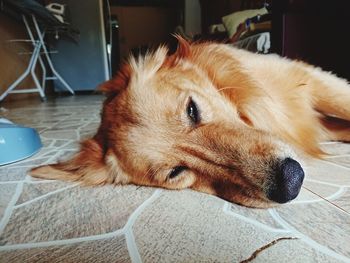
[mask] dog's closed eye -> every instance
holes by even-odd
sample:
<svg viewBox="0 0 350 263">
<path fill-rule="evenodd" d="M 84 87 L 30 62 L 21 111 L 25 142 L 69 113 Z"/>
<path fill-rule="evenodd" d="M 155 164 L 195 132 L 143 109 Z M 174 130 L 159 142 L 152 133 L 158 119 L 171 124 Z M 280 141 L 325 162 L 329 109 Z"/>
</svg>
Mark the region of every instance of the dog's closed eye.
<svg viewBox="0 0 350 263">
<path fill-rule="evenodd" d="M 187 113 L 188 117 L 193 125 L 195 125 L 199 124 L 200 120 L 200 116 L 197 104 L 195 103 L 191 97 L 190 96 L 187 106 Z"/>
<path fill-rule="evenodd" d="M 188 169 L 186 166 L 177 166 L 173 168 L 170 172 L 168 176 L 169 179 L 172 179 L 179 175 L 184 171 Z"/>
</svg>

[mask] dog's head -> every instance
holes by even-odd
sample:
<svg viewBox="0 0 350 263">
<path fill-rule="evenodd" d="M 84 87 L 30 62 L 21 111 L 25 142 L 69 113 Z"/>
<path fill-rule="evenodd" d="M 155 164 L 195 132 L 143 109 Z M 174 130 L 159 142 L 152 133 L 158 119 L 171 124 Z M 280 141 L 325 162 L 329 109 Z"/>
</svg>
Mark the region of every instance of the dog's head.
<svg viewBox="0 0 350 263">
<path fill-rule="evenodd" d="M 250 119 L 239 111 L 232 94 L 223 93 L 224 87 L 218 87 L 217 75 L 222 73 L 212 71 L 214 61 L 208 61 L 207 65 L 199 65 L 193 61 L 200 51 L 193 50 L 189 44 L 180 39 L 180 46 L 174 55 L 169 56 L 167 48 L 161 47 L 153 53 L 137 59 L 132 58 L 122 69 L 116 77 L 101 86 L 101 90 L 108 95 L 103 107 L 101 125 L 95 137 L 82 143 L 82 150 L 73 159 L 59 164 L 37 168 L 32 171 L 33 176 L 79 180 L 87 184 L 117 183 L 156 186 L 172 189 L 180 189 L 189 188 L 218 196 L 230 201 L 248 206 L 265 207 L 278 203 L 284 203 L 295 198 L 300 190 L 304 175 L 302 168 L 293 157 L 293 151 L 274 135 L 255 129 Z M 231 77 L 243 78 L 238 74 Z"/>
</svg>

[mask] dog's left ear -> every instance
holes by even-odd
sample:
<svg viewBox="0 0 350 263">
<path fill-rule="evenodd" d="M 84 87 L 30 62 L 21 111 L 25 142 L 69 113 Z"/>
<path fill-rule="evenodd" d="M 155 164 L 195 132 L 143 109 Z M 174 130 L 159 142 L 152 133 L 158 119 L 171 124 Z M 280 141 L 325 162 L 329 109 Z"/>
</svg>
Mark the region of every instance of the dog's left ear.
<svg viewBox="0 0 350 263">
<path fill-rule="evenodd" d="M 176 50 L 175 53 L 172 54 L 165 60 L 164 65 L 165 66 L 171 67 L 177 65 L 181 60 L 190 58 L 191 54 L 191 46 L 190 42 L 189 42 L 179 35 L 176 34 L 175 37 L 178 41 L 178 45 Z"/>
<path fill-rule="evenodd" d="M 191 47 L 190 42 L 189 42 L 179 35 L 175 35 L 176 39 L 178 40 L 178 44 L 176 52 L 174 54 L 178 59 L 182 59 L 187 58 L 190 56 L 191 52 Z"/>
<path fill-rule="evenodd" d="M 94 138 L 82 142 L 80 151 L 74 155 L 71 159 L 54 164 L 40 166 L 33 169 L 29 172 L 31 176 L 43 179 L 56 180 L 74 181 L 82 183 L 84 185 L 100 185 L 109 183 L 116 184 L 125 184 L 129 182 L 129 176 L 125 174 L 119 165 L 119 162 L 114 153 L 110 150 L 105 151 L 98 141 Z"/>
<path fill-rule="evenodd" d="M 129 64 L 125 63 L 120 69 L 116 76 L 109 80 L 99 85 L 98 90 L 103 92 L 104 93 L 109 97 L 109 96 L 113 96 L 119 93 L 120 91 L 128 86 L 131 74 L 131 68 Z"/>
</svg>

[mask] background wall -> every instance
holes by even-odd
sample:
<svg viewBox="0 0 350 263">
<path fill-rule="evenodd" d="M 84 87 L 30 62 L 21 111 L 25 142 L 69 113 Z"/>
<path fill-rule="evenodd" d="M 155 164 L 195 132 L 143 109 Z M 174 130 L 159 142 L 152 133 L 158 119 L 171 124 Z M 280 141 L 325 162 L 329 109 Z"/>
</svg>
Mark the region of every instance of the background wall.
<svg viewBox="0 0 350 263">
<path fill-rule="evenodd" d="M 168 43 L 173 37 L 171 36 L 177 24 L 177 13 L 173 9 L 165 7 L 154 7 L 144 6 L 140 7 L 134 6 L 112 6 L 111 11 L 112 15 L 116 15 L 118 20 L 119 28 L 119 34 L 120 54 L 121 58 L 127 57 L 132 52 L 136 53 L 150 47 L 156 47 L 162 43 Z"/>
</svg>

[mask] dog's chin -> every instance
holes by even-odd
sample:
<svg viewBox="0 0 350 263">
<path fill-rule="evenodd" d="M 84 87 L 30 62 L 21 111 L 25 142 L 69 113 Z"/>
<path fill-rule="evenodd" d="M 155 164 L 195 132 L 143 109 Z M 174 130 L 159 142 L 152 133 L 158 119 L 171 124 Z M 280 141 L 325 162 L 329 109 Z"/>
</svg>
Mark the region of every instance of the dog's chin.
<svg viewBox="0 0 350 263">
<path fill-rule="evenodd" d="M 263 198 L 265 199 L 257 199 L 251 198 L 253 199 L 247 198 L 235 200 L 228 200 L 230 203 L 235 204 L 242 206 L 251 208 L 264 209 L 272 208 L 287 204 L 292 201 L 293 201 L 293 199 L 285 202 L 278 202 L 271 200 L 267 197 Z"/>
<path fill-rule="evenodd" d="M 228 200 L 230 203 L 241 206 L 251 208 L 261 209 L 265 209 L 277 207 L 281 205 L 281 204 L 270 200 L 267 198 L 262 199 L 248 198 L 242 198 L 244 199 L 232 200 Z"/>
</svg>

